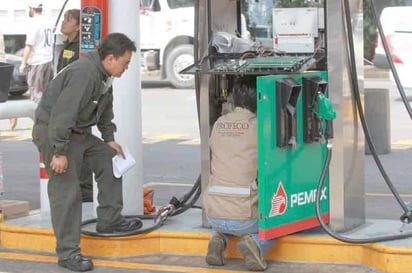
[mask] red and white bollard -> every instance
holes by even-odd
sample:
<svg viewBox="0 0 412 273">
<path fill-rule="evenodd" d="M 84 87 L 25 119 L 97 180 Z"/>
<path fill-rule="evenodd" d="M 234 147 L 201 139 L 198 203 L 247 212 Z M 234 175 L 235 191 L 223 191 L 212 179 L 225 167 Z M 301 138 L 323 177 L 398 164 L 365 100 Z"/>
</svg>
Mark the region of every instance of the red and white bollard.
<svg viewBox="0 0 412 273">
<path fill-rule="evenodd" d="M 50 211 L 50 207 L 47 188 L 49 178 L 48 177 L 43 160 L 42 156 L 40 154 L 39 162 L 40 160 L 40 211 L 43 212 L 48 212 Z"/>
</svg>

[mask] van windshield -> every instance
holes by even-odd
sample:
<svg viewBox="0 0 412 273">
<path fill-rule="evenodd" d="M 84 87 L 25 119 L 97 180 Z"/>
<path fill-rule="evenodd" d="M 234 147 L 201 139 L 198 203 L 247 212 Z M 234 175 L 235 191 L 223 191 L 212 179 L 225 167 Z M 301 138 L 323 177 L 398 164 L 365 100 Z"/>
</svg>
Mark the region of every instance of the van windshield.
<svg viewBox="0 0 412 273">
<path fill-rule="evenodd" d="M 171 9 L 183 8 L 188 7 L 194 7 L 194 0 L 169 0 L 167 1 L 170 8 Z"/>
</svg>

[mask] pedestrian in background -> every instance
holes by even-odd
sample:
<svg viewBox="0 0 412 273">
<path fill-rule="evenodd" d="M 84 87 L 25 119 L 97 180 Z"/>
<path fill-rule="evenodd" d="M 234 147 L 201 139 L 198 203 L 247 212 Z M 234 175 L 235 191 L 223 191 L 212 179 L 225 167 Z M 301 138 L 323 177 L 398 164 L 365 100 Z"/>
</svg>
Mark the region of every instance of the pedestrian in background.
<svg viewBox="0 0 412 273">
<path fill-rule="evenodd" d="M 256 76 L 243 76 L 236 79 L 232 91 L 235 109 L 219 118 L 214 124 L 210 138 L 211 164 L 211 170 L 209 183 L 203 198 L 203 205 L 209 222 L 213 230 L 208 246 L 206 261 L 209 265 L 220 266 L 225 265 L 224 253 L 230 236 L 238 236 L 237 248 L 244 258 L 246 269 L 254 271 L 264 271 L 267 266 L 263 256 L 276 240 L 259 240 L 258 235 L 258 209 L 257 204 L 258 200 L 257 175 L 257 132 L 256 111 L 257 107 L 256 94 Z"/>
<path fill-rule="evenodd" d="M 59 55 L 57 67 L 57 73 L 61 71 L 65 67 L 79 58 L 80 47 L 79 42 L 80 20 L 80 9 L 71 9 L 66 11 L 64 15 L 64 19 L 61 26 L 61 31 L 67 38 L 61 51 Z M 80 183 L 82 195 L 82 202 L 93 202 L 93 174 L 88 166 L 83 165 L 80 174 Z"/>
<path fill-rule="evenodd" d="M 64 67 L 73 62 L 79 58 L 79 50 L 80 52 L 79 43 L 80 17 L 80 9 L 70 9 L 65 12 L 61 27 L 61 31 L 67 38 L 61 51 L 59 55 L 57 67 L 57 72 L 61 71 Z"/>
<path fill-rule="evenodd" d="M 25 47 L 21 64 L 19 70 L 21 74 L 28 72 L 27 73 L 28 92 L 31 100 L 37 103 L 39 102 L 42 95 L 53 76 L 53 67 L 52 63 L 53 57 L 53 51 L 54 35 L 53 26 L 48 18 L 42 15 L 43 7 L 42 1 L 36 0 L 31 0 L 29 3 L 29 12 L 30 22 L 27 24 L 28 28 L 26 35 Z"/>
<path fill-rule="evenodd" d="M 112 159 L 116 154 L 124 156 L 122 148 L 114 139 L 115 125 L 112 121 L 114 117 L 113 110 L 113 97 L 112 82 L 114 77 L 120 77 L 128 67 L 132 54 L 136 49 L 135 44 L 126 35 L 119 33 L 112 33 L 107 36 L 97 51 L 91 52 L 84 57 L 67 66 L 55 76 L 48 86 L 47 90 L 43 95 L 35 113 L 35 121 L 32 134 L 33 141 L 42 154 L 49 178 L 48 185 L 52 224 L 57 243 L 56 250 L 58 257 L 58 264 L 73 271 L 86 271 L 94 269 L 92 261 L 82 255 L 79 247 L 82 216 L 82 202 L 79 178 L 81 167 L 85 164 L 90 167 L 95 174 L 96 181 L 99 189 L 96 228 L 97 232 L 104 233 L 129 232 L 139 229 L 141 224 L 138 219 L 128 219 L 120 214 L 123 208 L 122 187 L 122 178 L 116 178 L 113 173 Z M 92 128 L 95 124 L 101 133 L 101 138 L 92 135 Z"/>
</svg>

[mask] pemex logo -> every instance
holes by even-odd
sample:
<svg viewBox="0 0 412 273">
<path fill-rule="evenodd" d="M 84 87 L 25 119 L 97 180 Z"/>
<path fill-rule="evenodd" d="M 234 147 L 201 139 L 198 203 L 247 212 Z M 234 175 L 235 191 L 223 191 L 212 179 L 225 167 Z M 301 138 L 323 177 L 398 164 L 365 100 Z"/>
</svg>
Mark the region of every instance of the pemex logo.
<svg viewBox="0 0 412 273">
<path fill-rule="evenodd" d="M 276 192 L 274 196 L 273 194 L 271 205 L 271 208 L 269 216 L 270 217 L 276 216 L 283 215 L 287 208 L 287 196 L 285 190 L 281 181 L 280 181 Z"/>
</svg>

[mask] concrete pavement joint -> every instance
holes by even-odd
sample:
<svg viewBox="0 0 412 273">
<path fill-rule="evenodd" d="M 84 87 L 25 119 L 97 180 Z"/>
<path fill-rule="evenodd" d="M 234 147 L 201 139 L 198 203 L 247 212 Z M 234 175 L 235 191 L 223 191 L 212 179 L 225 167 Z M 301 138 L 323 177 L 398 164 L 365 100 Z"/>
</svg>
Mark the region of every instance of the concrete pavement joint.
<svg viewBox="0 0 412 273">
<path fill-rule="evenodd" d="M 103 267 L 128 269 L 147 270 L 156 270 L 156 272 L 179 272 L 183 273 L 200 272 L 218 273 L 223 272 L 228 272 L 227 270 L 215 269 L 207 269 L 195 267 L 169 265 L 153 264 L 130 262 L 113 260 L 99 259 L 93 259 L 94 265 L 98 267 Z M 34 254 L 18 253 L 6 252 L 8 253 L 0 253 L 0 259 L 9 259 L 25 261 L 56 263 L 58 259 L 54 256 Z M 243 272 L 235 270 L 230 272 Z M 0 272 L 1 273 L 7 273 L 5 272 Z"/>
</svg>

